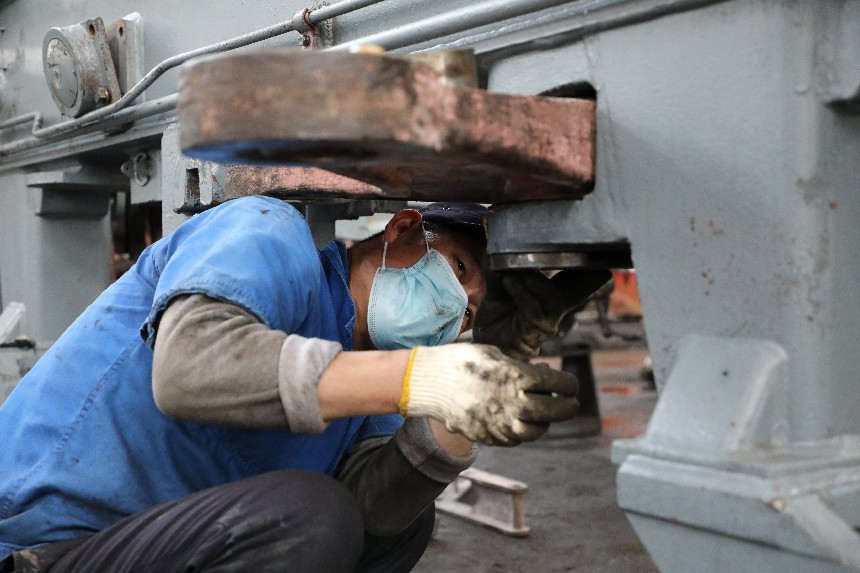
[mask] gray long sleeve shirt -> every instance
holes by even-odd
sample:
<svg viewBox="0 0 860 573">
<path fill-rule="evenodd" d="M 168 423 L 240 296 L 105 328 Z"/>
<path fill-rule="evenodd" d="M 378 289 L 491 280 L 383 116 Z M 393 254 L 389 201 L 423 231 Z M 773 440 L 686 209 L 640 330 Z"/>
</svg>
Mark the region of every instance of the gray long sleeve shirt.
<svg viewBox="0 0 860 573">
<path fill-rule="evenodd" d="M 158 407 L 168 416 L 208 424 L 242 428 L 289 428 L 294 432 L 320 433 L 327 427 L 320 413 L 317 388 L 323 371 L 342 349 L 339 343 L 289 334 L 266 327 L 252 314 L 239 307 L 194 294 L 175 298 L 164 313 L 155 343 L 153 366 L 153 391 Z M 356 496 L 364 513 L 366 530 L 373 535 L 391 535 L 407 527 L 459 473 L 471 465 L 478 454 L 476 445 L 466 456 L 453 456 L 438 445 L 425 418 L 408 418 L 392 438 L 375 438 L 358 443 L 339 469 L 338 477 Z"/>
</svg>

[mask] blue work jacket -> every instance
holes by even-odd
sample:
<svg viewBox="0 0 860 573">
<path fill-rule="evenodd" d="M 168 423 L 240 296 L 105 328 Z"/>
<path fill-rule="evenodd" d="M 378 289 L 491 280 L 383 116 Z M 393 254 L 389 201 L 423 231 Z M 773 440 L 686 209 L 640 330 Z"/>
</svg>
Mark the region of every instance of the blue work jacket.
<svg viewBox="0 0 860 573">
<path fill-rule="evenodd" d="M 345 350 L 351 349 L 355 310 L 348 288 L 346 249 L 336 241 L 317 252 L 306 222 L 293 207 L 272 198 L 252 197 L 231 201 L 192 218 L 173 233 L 146 249 L 135 265 L 85 310 L 18 385 L 0 409 L 0 560 L 13 551 L 35 545 L 95 533 L 138 511 L 211 487 L 274 470 L 298 468 L 334 475 L 342 458 L 357 440 L 392 433 L 403 420 L 398 416 L 357 417 L 334 420 L 322 435 L 294 434 L 287 430 L 237 430 L 172 419 L 158 411 L 152 395 L 152 350 L 160 319 L 172 297 L 194 292 L 244 307 L 272 329 L 339 342 Z"/>
</svg>

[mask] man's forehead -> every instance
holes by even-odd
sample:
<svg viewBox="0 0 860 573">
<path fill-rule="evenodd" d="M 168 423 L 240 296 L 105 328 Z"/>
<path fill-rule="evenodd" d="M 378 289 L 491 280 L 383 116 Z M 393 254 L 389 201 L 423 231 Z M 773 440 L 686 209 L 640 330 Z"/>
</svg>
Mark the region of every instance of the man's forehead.
<svg viewBox="0 0 860 573">
<path fill-rule="evenodd" d="M 449 230 L 440 230 L 434 231 L 438 237 L 444 237 L 443 242 L 448 248 L 455 249 L 470 255 L 473 260 L 471 262 L 480 268 L 486 251 L 486 247 L 484 242 L 472 236 Z"/>
</svg>

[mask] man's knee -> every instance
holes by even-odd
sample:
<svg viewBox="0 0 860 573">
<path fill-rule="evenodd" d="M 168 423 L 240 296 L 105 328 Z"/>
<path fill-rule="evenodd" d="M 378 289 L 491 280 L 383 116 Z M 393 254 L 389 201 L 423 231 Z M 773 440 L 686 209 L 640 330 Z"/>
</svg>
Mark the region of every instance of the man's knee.
<svg viewBox="0 0 860 573">
<path fill-rule="evenodd" d="M 217 523 L 222 532 L 219 555 L 215 561 L 256 561 L 262 558 L 269 562 L 292 563 L 300 571 L 352 571 L 362 552 L 364 533 L 363 520 L 357 502 L 344 486 L 328 476 L 311 472 L 288 470 L 256 476 L 237 486 L 244 488 L 234 507 L 224 513 Z"/>
</svg>

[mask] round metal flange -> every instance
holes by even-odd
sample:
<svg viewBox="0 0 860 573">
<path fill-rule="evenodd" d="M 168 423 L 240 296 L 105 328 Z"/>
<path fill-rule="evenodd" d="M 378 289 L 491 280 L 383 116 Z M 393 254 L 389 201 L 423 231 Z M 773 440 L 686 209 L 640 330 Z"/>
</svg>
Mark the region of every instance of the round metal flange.
<svg viewBox="0 0 860 573">
<path fill-rule="evenodd" d="M 49 30 L 43 41 L 43 65 L 45 77 L 51 94 L 61 113 L 69 117 L 78 117 L 104 104 L 105 99 L 104 93 L 98 93 L 101 86 L 102 66 L 96 45 L 93 39 L 97 33 L 96 22 L 88 20 L 74 25 Z"/>
<path fill-rule="evenodd" d="M 528 269 L 551 270 L 577 268 L 633 268 L 630 252 L 618 251 L 606 251 L 592 252 L 570 251 L 567 252 L 498 253 L 489 254 L 490 266 L 492 270 L 523 270 Z"/>
</svg>

